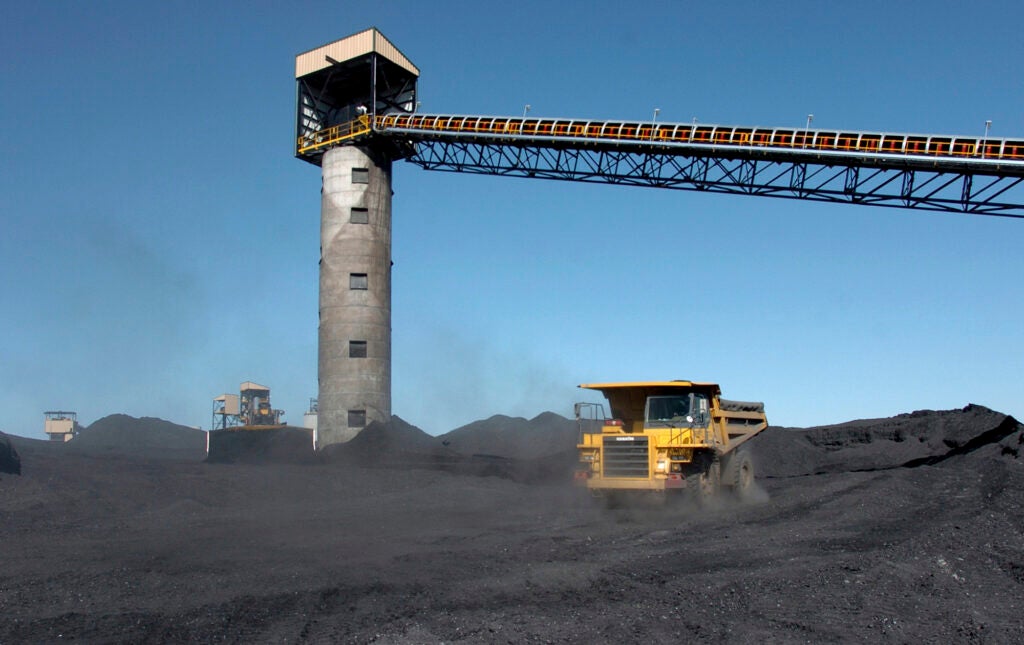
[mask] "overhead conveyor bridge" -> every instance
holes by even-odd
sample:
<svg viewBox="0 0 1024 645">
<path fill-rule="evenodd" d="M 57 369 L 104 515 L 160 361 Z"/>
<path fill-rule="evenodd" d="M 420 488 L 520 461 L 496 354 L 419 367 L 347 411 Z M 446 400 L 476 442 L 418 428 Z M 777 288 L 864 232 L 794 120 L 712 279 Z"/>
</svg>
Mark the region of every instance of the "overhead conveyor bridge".
<svg viewBox="0 0 1024 645">
<path fill-rule="evenodd" d="M 425 169 L 478 174 L 653 187 L 1024 218 L 1024 140 L 809 129 L 767 128 L 656 121 L 621 121 L 426 114 L 417 113 L 419 68 L 374 27 L 296 55 L 295 156 L 321 169 L 321 212 L 317 446 L 350 440 L 371 422 L 391 419 L 391 254 L 393 161 L 404 159 Z M 729 411 L 735 419 L 754 411 Z"/>
<path fill-rule="evenodd" d="M 667 123 L 393 113 L 361 116 L 354 120 L 303 135 L 296 143 L 299 156 L 320 154 L 328 148 L 382 136 L 404 146 L 406 159 L 426 169 L 733 193 L 1024 218 L 1024 140 L 994 138 L 807 129 L 744 127 L 689 123 Z"/>
</svg>

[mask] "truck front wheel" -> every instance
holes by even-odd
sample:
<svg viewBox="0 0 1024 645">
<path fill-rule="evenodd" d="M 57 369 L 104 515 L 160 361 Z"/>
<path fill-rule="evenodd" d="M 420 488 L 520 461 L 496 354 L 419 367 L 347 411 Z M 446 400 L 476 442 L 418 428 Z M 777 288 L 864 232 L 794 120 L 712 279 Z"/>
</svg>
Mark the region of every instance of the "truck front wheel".
<svg viewBox="0 0 1024 645">
<path fill-rule="evenodd" d="M 718 494 L 721 482 L 721 471 L 719 462 L 708 460 L 703 463 L 699 462 L 695 464 L 696 468 L 687 476 L 687 484 L 698 503 L 704 503 L 710 501 Z"/>
</svg>

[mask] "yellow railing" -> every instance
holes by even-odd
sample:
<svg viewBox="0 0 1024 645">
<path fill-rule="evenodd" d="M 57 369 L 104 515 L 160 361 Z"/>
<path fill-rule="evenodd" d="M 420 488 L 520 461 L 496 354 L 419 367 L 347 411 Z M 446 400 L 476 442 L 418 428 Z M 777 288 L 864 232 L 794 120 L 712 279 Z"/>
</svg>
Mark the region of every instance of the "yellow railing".
<svg viewBox="0 0 1024 645">
<path fill-rule="evenodd" d="M 420 133 L 432 132 L 507 138 L 616 142 L 631 142 L 698 145 L 728 148 L 796 150 L 926 157 L 996 160 L 1016 162 L 1024 161 L 1024 140 L 866 132 L 853 132 L 784 128 L 765 128 L 643 122 L 597 121 L 503 117 L 433 115 L 395 113 L 373 117 L 364 115 L 355 120 L 300 137 L 297 148 L 300 155 L 313 152 L 349 141 L 372 131 L 396 130 Z"/>
<path fill-rule="evenodd" d="M 371 132 L 370 117 L 366 115 L 362 115 L 355 120 L 340 124 L 298 137 L 297 148 L 299 154 L 305 154 L 341 144 L 341 143 Z"/>
<path fill-rule="evenodd" d="M 502 117 L 404 114 L 389 114 L 376 117 L 377 130 L 398 129 L 420 131 L 570 140 L 600 140 L 614 142 L 638 142 L 710 145 L 725 148 L 732 147 L 844 152 L 953 158 L 977 158 L 993 160 L 1024 161 L 1024 141 L 988 138 L 867 132 L 848 132 L 794 128 L 766 128 L 687 124 Z"/>
</svg>

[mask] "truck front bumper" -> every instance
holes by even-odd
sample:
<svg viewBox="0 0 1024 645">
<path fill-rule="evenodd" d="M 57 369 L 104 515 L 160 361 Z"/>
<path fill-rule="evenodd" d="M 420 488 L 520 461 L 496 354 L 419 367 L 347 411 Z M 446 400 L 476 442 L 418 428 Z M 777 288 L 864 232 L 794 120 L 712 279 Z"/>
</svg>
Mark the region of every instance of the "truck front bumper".
<svg viewBox="0 0 1024 645">
<path fill-rule="evenodd" d="M 637 490 L 661 491 L 686 489 L 686 480 L 680 474 L 674 473 L 663 475 L 658 475 L 652 478 L 606 478 L 584 471 L 576 471 L 574 481 L 577 485 L 582 486 L 594 491 Z"/>
</svg>

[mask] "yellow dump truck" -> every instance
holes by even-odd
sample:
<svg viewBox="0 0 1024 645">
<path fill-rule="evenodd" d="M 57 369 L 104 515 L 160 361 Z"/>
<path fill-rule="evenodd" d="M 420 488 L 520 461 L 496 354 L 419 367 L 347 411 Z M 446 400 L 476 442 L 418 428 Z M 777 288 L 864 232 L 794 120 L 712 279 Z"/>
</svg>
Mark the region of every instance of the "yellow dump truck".
<svg viewBox="0 0 1024 645">
<path fill-rule="evenodd" d="M 763 403 L 722 400 L 719 384 L 677 380 L 675 381 L 584 384 L 578 387 L 602 392 L 610 405 L 611 418 L 604 418 L 603 406 L 595 404 L 576 404 L 576 415 L 581 424 L 579 450 L 581 466 L 575 480 L 597 496 L 630 491 L 648 491 L 653 492 L 690 491 L 700 498 L 712 496 L 723 486 L 743 498 L 752 491 L 754 474 L 753 463 L 744 444 L 768 426 Z M 600 421 L 600 432 L 586 430 L 587 420 L 594 427 Z"/>
</svg>

